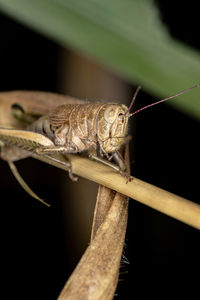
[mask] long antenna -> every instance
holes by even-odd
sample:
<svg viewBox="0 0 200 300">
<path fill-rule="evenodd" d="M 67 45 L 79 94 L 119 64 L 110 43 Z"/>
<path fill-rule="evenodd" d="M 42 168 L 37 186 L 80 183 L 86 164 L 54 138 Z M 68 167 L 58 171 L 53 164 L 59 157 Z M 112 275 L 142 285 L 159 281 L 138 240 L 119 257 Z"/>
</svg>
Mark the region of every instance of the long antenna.
<svg viewBox="0 0 200 300">
<path fill-rule="evenodd" d="M 190 91 L 196 88 L 200 87 L 200 84 L 198 84 L 192 87 L 179 92 L 174 95 L 163 99 L 148 105 L 141 108 L 130 114 L 129 113 L 129 117 L 130 117 L 145 109 L 158 104 L 174 98 Z M 132 101 L 131 100 L 131 105 L 129 107 L 133 105 L 132 102 L 134 102 L 133 100 L 135 100 L 135 95 L 139 87 L 138 87 L 135 93 Z M 127 110 L 130 111 L 130 109 Z"/>
<path fill-rule="evenodd" d="M 138 86 L 134 94 L 131 102 L 129 106 L 127 111 L 126 111 L 124 115 L 125 115 L 129 112 L 132 107 L 134 103 L 138 93 L 141 88 L 141 86 Z"/>
</svg>

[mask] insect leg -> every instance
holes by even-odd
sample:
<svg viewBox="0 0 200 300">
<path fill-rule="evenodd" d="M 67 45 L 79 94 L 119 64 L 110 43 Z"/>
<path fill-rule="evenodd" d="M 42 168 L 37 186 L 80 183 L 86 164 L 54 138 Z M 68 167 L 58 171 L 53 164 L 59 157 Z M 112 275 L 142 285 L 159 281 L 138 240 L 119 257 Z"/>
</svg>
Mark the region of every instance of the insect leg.
<svg viewBox="0 0 200 300">
<path fill-rule="evenodd" d="M 65 155 L 64 157 L 66 160 L 65 162 L 60 160 L 60 159 L 54 157 L 49 155 L 44 155 L 51 160 L 56 162 L 60 164 L 62 164 L 66 167 L 67 167 L 70 179 L 73 181 L 77 181 L 78 179 L 79 178 L 72 173 L 72 166 L 70 162 L 68 161 L 67 160 L 67 159 Z"/>
<path fill-rule="evenodd" d="M 47 147 L 39 148 L 39 147 L 35 149 L 35 152 L 40 155 L 46 154 L 63 153 L 77 153 L 77 149 L 76 151 L 73 146 L 69 147 L 63 146 L 56 146 L 54 147 L 50 146 L 52 147 Z"/>
<path fill-rule="evenodd" d="M 120 172 L 120 168 L 116 165 L 105 159 L 96 155 L 97 154 L 91 153 L 90 152 L 89 157 L 94 160 L 95 160 L 104 164 L 110 167 L 119 172 Z"/>
<path fill-rule="evenodd" d="M 110 159 L 113 159 L 118 166 L 119 166 L 120 170 L 125 171 L 126 169 L 126 165 L 124 160 L 122 156 L 119 151 L 117 151 L 112 154 Z"/>
<path fill-rule="evenodd" d="M 110 161 L 98 156 L 93 152 L 89 153 L 89 157 L 92 159 L 102 163 L 106 165 L 119 172 L 122 176 L 126 178 L 126 181 L 127 183 L 132 180 L 132 177 L 127 174 L 126 171 L 126 166 L 124 161 L 121 155 L 118 151 L 115 151 L 111 156 L 111 158 L 117 163 L 115 164 L 114 164 L 111 162 Z"/>
<path fill-rule="evenodd" d="M 18 182 L 21 186 L 29 195 L 37 200 L 38 200 L 44 204 L 49 207 L 50 205 L 44 201 L 44 200 L 37 196 L 30 188 L 23 179 L 19 173 L 16 167 L 12 161 L 8 161 L 8 164 L 14 176 Z"/>
<path fill-rule="evenodd" d="M 131 176 L 127 174 L 126 169 L 127 171 L 127 167 L 125 162 L 120 152 L 118 151 L 117 151 L 112 154 L 112 158 L 119 167 L 119 171 L 121 175 L 127 179 L 127 182 L 132 181 L 133 177 L 131 177 Z"/>
<path fill-rule="evenodd" d="M 26 158 L 32 155 L 27 151 L 23 149 L 19 148 L 15 146 L 11 146 L 4 144 L 1 140 L 0 142 L 0 157 L 2 160 L 9 161 L 14 161 Z"/>
</svg>

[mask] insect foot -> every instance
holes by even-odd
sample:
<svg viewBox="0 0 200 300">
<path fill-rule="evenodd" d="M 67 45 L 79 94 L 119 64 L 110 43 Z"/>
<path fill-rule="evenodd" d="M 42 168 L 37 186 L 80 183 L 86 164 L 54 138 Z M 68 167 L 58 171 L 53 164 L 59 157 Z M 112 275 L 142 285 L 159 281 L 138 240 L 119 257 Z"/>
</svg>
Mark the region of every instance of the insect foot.
<svg viewBox="0 0 200 300">
<path fill-rule="evenodd" d="M 130 182 L 135 178 L 127 173 L 127 172 L 119 170 L 120 175 L 126 179 L 126 183 L 127 185 L 129 181 Z"/>
</svg>

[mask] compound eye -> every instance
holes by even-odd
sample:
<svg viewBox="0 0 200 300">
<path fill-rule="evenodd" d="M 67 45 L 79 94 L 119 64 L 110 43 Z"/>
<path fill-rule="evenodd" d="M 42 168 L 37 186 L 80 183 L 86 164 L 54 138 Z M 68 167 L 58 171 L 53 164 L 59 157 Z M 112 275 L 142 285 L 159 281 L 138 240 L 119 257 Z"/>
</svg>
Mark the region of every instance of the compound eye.
<svg viewBox="0 0 200 300">
<path fill-rule="evenodd" d="M 109 123 L 113 123 L 115 121 L 116 115 L 115 107 L 113 106 L 108 107 L 105 111 L 104 114 L 104 116 L 105 120 Z"/>
<path fill-rule="evenodd" d="M 120 119 L 123 124 L 124 122 L 124 114 L 123 113 L 119 113 L 118 115 L 119 121 Z"/>
</svg>

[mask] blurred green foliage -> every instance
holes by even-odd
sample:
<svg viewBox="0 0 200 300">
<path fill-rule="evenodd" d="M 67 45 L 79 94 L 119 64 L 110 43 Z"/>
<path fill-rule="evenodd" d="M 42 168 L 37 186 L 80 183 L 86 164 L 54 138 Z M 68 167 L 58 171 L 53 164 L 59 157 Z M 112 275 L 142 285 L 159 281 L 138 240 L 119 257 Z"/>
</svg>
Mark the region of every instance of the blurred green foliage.
<svg viewBox="0 0 200 300">
<path fill-rule="evenodd" d="M 200 82 L 200 55 L 197 51 L 174 40 L 170 37 L 166 29 L 160 20 L 159 14 L 154 2 L 150 0 L 54 0 L 0 0 L 0 10 L 30 27 L 58 42 L 62 45 L 80 52 L 113 70 L 134 84 L 140 84 L 147 91 L 158 97 L 165 97 L 192 86 Z M 172 100 L 170 104 L 174 105 L 179 109 L 191 115 L 196 118 L 200 119 L 200 103 L 199 98 L 200 90 L 198 89 L 177 98 L 176 101 Z"/>
</svg>

